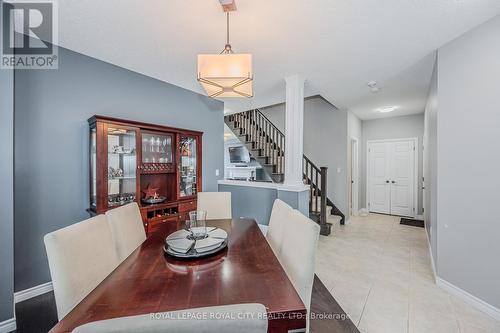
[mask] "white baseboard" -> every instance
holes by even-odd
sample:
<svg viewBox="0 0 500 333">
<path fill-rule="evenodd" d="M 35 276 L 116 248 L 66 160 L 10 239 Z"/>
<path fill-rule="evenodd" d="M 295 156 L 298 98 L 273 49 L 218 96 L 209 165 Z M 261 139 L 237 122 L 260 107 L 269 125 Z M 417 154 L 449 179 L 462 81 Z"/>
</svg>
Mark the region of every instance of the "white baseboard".
<svg viewBox="0 0 500 333">
<path fill-rule="evenodd" d="M 14 303 L 18 303 L 23 301 L 43 294 L 49 292 L 53 290 L 53 286 L 51 281 L 48 282 L 40 285 L 14 293 Z"/>
<path fill-rule="evenodd" d="M 467 292 L 445 280 L 437 276 L 437 273 L 429 237 L 427 230 L 427 228 L 425 228 L 426 237 L 428 245 L 429 254 L 430 256 L 433 273 L 436 284 L 438 286 L 449 293 L 464 301 L 464 302 L 498 320 L 500 320 L 500 309 L 497 308 L 491 305 L 471 294 Z"/>
<path fill-rule="evenodd" d="M 468 304 L 481 311 L 487 314 L 497 320 L 500 320 L 500 309 L 497 308 L 491 305 L 471 294 L 465 291 L 445 280 L 441 278 L 437 277 L 436 282 L 437 285 L 451 294 L 459 298 Z"/>
<path fill-rule="evenodd" d="M 16 322 L 15 318 L 12 318 L 5 321 L 1 322 L 0 323 L 0 333 L 8 333 L 13 331 L 16 330 Z"/>
</svg>

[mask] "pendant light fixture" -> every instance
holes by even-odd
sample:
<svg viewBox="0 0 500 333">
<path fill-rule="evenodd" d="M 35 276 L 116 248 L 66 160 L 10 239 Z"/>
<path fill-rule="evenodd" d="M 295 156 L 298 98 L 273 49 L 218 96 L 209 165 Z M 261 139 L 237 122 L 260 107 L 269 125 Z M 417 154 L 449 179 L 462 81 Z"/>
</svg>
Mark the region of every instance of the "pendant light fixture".
<svg viewBox="0 0 500 333">
<path fill-rule="evenodd" d="M 229 23 L 229 10 L 227 13 L 227 26 L 226 45 L 220 54 L 198 54 L 198 80 L 209 96 L 213 98 L 234 97 L 253 97 L 252 54 L 235 54 L 232 49 L 229 39 L 230 35 Z"/>
</svg>

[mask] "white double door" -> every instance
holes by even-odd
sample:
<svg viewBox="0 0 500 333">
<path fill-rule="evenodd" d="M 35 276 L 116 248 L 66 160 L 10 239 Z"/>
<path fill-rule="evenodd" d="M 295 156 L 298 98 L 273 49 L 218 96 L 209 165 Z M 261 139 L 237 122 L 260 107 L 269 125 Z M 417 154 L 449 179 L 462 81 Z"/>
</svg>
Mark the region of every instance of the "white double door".
<svg viewBox="0 0 500 333">
<path fill-rule="evenodd" d="M 416 172 L 415 168 L 416 152 L 416 139 L 402 139 L 400 140 L 378 141 L 368 141 L 368 161 L 367 165 L 368 169 L 368 188 L 367 194 L 369 211 L 387 214 L 415 217 L 415 207 Z"/>
</svg>

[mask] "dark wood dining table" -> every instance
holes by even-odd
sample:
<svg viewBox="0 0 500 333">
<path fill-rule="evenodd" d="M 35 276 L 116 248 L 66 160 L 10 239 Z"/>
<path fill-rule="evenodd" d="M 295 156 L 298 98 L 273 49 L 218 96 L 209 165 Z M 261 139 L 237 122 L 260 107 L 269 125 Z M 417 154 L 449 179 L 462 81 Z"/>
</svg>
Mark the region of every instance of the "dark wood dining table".
<svg viewBox="0 0 500 333">
<path fill-rule="evenodd" d="M 75 328 L 89 322 L 120 317 L 212 306 L 246 303 L 261 303 L 267 308 L 268 318 L 268 332 L 285 332 L 306 327 L 306 309 L 300 298 L 254 219 L 209 220 L 206 225 L 220 227 L 228 232 L 228 245 L 226 249 L 212 256 L 193 260 L 180 260 L 165 254 L 163 248 L 166 236 L 183 227 L 182 223 L 165 223 L 125 260 L 101 283 L 55 326 L 51 329 L 50 333 L 70 332 Z"/>
</svg>

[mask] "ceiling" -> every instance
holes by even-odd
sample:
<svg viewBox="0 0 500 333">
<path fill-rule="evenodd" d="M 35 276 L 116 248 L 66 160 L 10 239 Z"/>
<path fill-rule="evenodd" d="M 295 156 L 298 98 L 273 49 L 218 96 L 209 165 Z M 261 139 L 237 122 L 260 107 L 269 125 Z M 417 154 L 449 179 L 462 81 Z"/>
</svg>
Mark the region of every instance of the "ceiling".
<svg viewBox="0 0 500 333">
<path fill-rule="evenodd" d="M 254 97 L 250 99 L 224 99 L 227 111 L 240 111 L 284 102 L 284 76 L 295 74 L 303 75 L 306 79 L 306 96 L 320 94 L 331 103 L 342 109 L 350 109 L 363 119 L 423 112 L 424 106 L 435 57 L 433 53 L 437 48 L 483 22 L 500 13 L 500 0 L 284 0 L 237 0 L 238 11 L 231 15 L 231 43 L 235 52 L 254 54 Z M 65 0 L 59 2 L 59 44 L 64 47 L 197 92 L 204 93 L 196 80 L 197 53 L 218 53 L 225 45 L 225 17 L 217 0 Z M 382 114 L 372 111 L 377 107 L 397 105 L 399 109 L 389 114 Z M 379 93 L 373 95 L 365 83 L 375 79 L 381 88 Z"/>
</svg>

